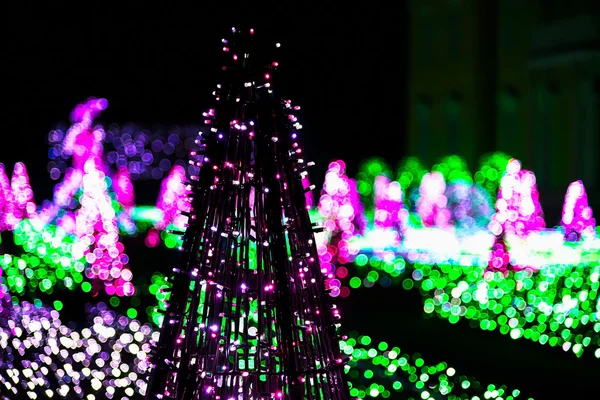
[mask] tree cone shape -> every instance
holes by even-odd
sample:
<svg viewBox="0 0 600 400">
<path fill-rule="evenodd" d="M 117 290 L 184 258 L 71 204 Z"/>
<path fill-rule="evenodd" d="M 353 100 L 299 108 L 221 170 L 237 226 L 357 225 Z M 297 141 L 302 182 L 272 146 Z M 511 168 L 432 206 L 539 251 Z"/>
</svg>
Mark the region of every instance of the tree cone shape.
<svg viewBox="0 0 600 400">
<path fill-rule="evenodd" d="M 225 77 L 215 93 L 217 106 L 205 114 L 207 129 L 199 137 L 199 150 L 192 153 L 192 162 L 200 171 L 193 179 L 188 225 L 183 242 L 183 259 L 171 279 L 172 287 L 157 346 L 151 357 L 152 373 L 146 395 L 147 399 L 168 398 L 180 400 L 325 399 L 350 399 L 338 342 L 338 309 L 331 304 L 318 260 L 312 225 L 306 207 L 305 189 L 302 184 L 306 165 L 296 139 L 300 126 L 293 115 L 294 106 L 273 96 L 271 84 L 275 63 L 268 63 L 266 69 L 254 59 L 252 36 L 245 31 L 224 42 L 224 53 L 229 61 L 223 69 Z"/>
</svg>

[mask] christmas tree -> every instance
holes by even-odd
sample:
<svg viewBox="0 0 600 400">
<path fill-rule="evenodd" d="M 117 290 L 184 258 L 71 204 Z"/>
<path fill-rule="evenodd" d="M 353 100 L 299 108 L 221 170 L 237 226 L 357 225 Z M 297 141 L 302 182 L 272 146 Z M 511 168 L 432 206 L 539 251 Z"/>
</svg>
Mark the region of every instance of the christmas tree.
<svg viewBox="0 0 600 400">
<path fill-rule="evenodd" d="M 391 181 L 386 175 L 380 175 L 375 179 L 374 186 L 375 195 L 374 198 L 374 204 L 375 210 L 374 225 L 384 229 L 391 228 L 395 228 L 402 231 L 408 216 L 408 210 L 405 208 L 402 200 L 403 196 L 401 185 L 395 181 Z"/>
<path fill-rule="evenodd" d="M 490 230 L 494 235 L 498 236 L 503 232 L 521 237 L 524 237 L 533 231 L 538 231 L 545 228 L 545 222 L 537 188 L 535 175 L 530 171 L 521 169 L 521 165 L 519 161 L 515 159 L 511 159 L 507 165 L 506 172 L 501 181 L 496 203 L 496 212 L 492 217 L 490 224 L 488 226 Z"/>
<path fill-rule="evenodd" d="M 14 219 L 18 221 L 24 218 L 30 218 L 35 214 L 36 208 L 33 192 L 29 180 L 29 176 L 26 168 L 24 164 L 19 162 L 14 165 L 14 170 L 11 181 L 12 193 L 13 193 L 14 205 L 13 215 Z"/>
<path fill-rule="evenodd" d="M 451 213 L 446 207 L 447 203 L 447 199 L 445 195 L 446 185 L 443 175 L 439 172 L 432 172 L 424 175 L 419 189 L 421 196 L 417 203 L 417 211 L 422 221 L 424 227 L 432 227 L 436 226 L 442 228 L 450 228 L 450 223 Z"/>
<path fill-rule="evenodd" d="M 200 150 L 192 153 L 192 160 L 199 168 L 199 175 L 192 177 L 190 186 L 192 200 L 182 246 L 183 256 L 179 268 L 175 268 L 159 341 L 151 357 L 152 369 L 146 399 L 164 398 L 181 400 L 192 399 L 349 399 L 348 386 L 344 379 L 344 363 L 340 355 L 337 330 L 338 309 L 329 303 L 314 238 L 315 227 L 310 221 L 306 205 L 306 189 L 303 180 L 311 163 L 305 161 L 297 140 L 301 126 L 294 115 L 295 107 L 275 96 L 271 86 L 277 62 L 262 63 L 255 50 L 253 30 L 238 33 L 234 28 L 232 38 L 223 42 L 223 51 L 228 61 L 223 68 L 224 79 L 214 92 L 217 106 L 204 114 L 208 132 L 201 132 L 197 141 Z"/>
<path fill-rule="evenodd" d="M 0 163 L 0 232 L 11 229 L 14 223 L 13 218 L 13 211 L 14 207 L 13 192 L 11 186 L 10 180 L 6 172 L 6 169 L 4 165 Z"/>
<path fill-rule="evenodd" d="M 595 228 L 595 221 L 592 210 L 588 203 L 588 197 L 582 181 L 578 180 L 570 184 L 566 194 L 562 212 L 561 225 L 565 232 L 565 239 L 568 241 L 578 241 L 584 236 L 588 236 L 593 237 Z"/>
</svg>

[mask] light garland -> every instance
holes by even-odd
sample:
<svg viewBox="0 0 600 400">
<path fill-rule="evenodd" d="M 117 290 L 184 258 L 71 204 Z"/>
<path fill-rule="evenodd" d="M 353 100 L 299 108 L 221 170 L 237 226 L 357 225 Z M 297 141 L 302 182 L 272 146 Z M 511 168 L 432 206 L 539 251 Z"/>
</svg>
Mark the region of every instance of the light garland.
<svg viewBox="0 0 600 400">
<path fill-rule="evenodd" d="M 573 241 L 577 241 L 582 237 L 593 237 L 595 234 L 594 230 L 596 226 L 595 219 L 592 217 L 593 213 L 591 208 L 588 204 L 587 194 L 582 181 L 577 181 L 570 184 L 566 194 L 562 213 L 561 224 L 564 230 L 566 240 Z"/>
<path fill-rule="evenodd" d="M 484 165 L 474 179 L 489 188 L 498 183 L 499 189 L 496 212 L 493 216 L 489 199 L 476 183 L 470 185 L 460 180 L 467 176 L 462 164 L 457 162 L 454 184 L 446 187 L 443 172 L 423 173 L 420 188 L 421 196 L 414 201 L 419 219 L 409 217 L 404 228 L 383 226 L 376 221 L 359 235 L 354 235 L 344 241 L 345 249 L 356 268 L 348 268 L 347 262 L 337 263 L 342 289 L 346 284 L 350 288 L 401 285 L 406 289 L 418 288 L 424 299 L 424 310 L 456 323 L 460 318 L 468 318 L 484 330 L 497 330 L 515 339 L 524 338 L 552 346 L 559 346 L 580 356 L 587 349 L 600 358 L 600 299 L 598 292 L 600 241 L 595 234 L 595 224 L 582 183 L 578 181 L 570 186 L 566 196 L 561 229 L 546 229 L 533 173 L 521 169 L 520 163 L 514 159 L 506 161 L 506 174 L 498 175 L 492 165 Z M 372 178 L 375 194 L 374 209 L 379 209 L 377 191 L 390 184 L 386 174 Z M 470 209 L 477 209 L 477 219 L 471 217 L 468 230 L 461 230 L 456 215 L 467 216 Z M 501 154 L 494 154 L 491 164 L 501 164 L 507 159 Z M 330 229 L 326 234 L 332 246 L 339 231 Z M 450 175 L 450 169 L 439 165 L 435 168 Z M 408 173 L 404 173 L 404 186 L 408 188 Z M 418 168 L 418 161 L 410 160 L 414 168 Z M 430 228 L 419 228 L 419 221 Z M 482 229 L 489 222 L 490 231 Z M 335 247 L 327 253 L 336 254 Z M 324 217 L 332 217 L 325 210 Z"/>
<path fill-rule="evenodd" d="M 322 218 L 320 222 L 323 227 L 324 231 L 315 235 L 320 264 L 323 272 L 329 276 L 327 283 L 331 291 L 330 295 L 335 297 L 339 295 L 346 298 L 349 294 L 349 287 L 343 286 L 338 278 L 346 278 L 347 270 L 343 265 L 352 261 L 352 255 L 348 247 L 349 240 L 356 234 L 362 234 L 366 222 L 361 215 L 363 208 L 356 190 L 356 183 L 345 175 L 345 164 L 341 161 L 330 163 L 325 179 L 323 193 L 319 201 L 319 213 L 311 218 L 316 224 L 318 216 Z"/>
<path fill-rule="evenodd" d="M 352 381 L 351 396 L 358 398 L 375 398 L 379 397 L 388 398 L 403 391 L 403 398 L 433 399 L 444 398 L 452 400 L 473 400 L 494 399 L 513 400 L 519 398 L 521 392 L 517 389 L 509 390 L 505 385 L 497 386 L 493 384 L 483 385 L 474 378 L 458 374 L 456 370 L 444 362 L 427 365 L 419 353 L 410 355 L 402 352 L 399 347 L 392 347 L 385 342 L 381 342 L 376 345 L 369 336 L 361 336 L 353 331 L 346 340 L 341 343 L 342 350 L 346 355 L 352 355 L 351 368 L 348 372 Z"/>
<path fill-rule="evenodd" d="M 492 216 L 489 227 L 490 231 L 496 235 L 504 233 L 515 234 L 519 236 L 527 236 L 530 232 L 540 230 L 546 227 L 536 185 L 536 179 L 534 174 L 530 171 L 522 170 L 520 162 L 516 159 L 512 159 L 507 166 L 506 172 L 502 179 L 496 202 L 497 213 Z"/>
<path fill-rule="evenodd" d="M 320 218 L 326 231 L 316 236 L 319 260 L 331 295 L 347 297 L 353 288 L 400 285 L 406 289 L 418 288 L 423 296 L 425 314 L 435 314 L 453 323 L 464 317 L 481 330 L 497 330 L 516 339 L 524 338 L 563 349 L 579 356 L 588 351 L 600 359 L 598 286 L 599 244 L 591 211 L 582 182 L 573 182 L 565 197 L 561 230 L 545 229 L 533 175 L 499 152 L 487 158 L 471 183 L 461 158 L 446 157 L 429 172 L 414 158 L 404 161 L 393 182 L 390 169 L 381 159 L 365 163 L 357 182 L 346 176 L 344 162 L 331 163 L 319 205 L 322 216 L 310 215 L 314 223 Z M 36 208 L 25 165 L 17 163 L 10 179 L 0 163 L 0 231 L 12 230 L 15 241 L 26 252 L 20 256 L 0 255 L 0 271 L 7 289 L 17 297 L 24 294 L 66 289 L 94 293 L 103 287 L 112 307 L 120 306 L 119 296 L 131 295 L 128 319 L 138 316 L 139 295 L 154 295 L 158 304 L 145 310 L 154 325 L 161 325 L 171 285 L 162 273 L 156 271 L 149 286 L 135 287 L 121 238 L 146 232 L 146 246 L 181 247 L 181 239 L 176 232 L 184 227 L 187 195 L 184 176 L 199 167 L 182 163 L 153 157 L 144 171 L 130 162 L 143 162 L 155 153 L 139 148 L 136 137 L 124 131 L 109 138 L 112 131 L 93 125 L 94 118 L 108 105 L 104 100 L 90 99 L 74 112 L 74 124 L 66 133 L 52 132 L 54 163 L 50 171 L 52 179 L 64 179 L 56 185 L 54 200 Z M 150 178 L 157 167 L 161 178 L 166 174 L 156 206 L 136 206 L 133 180 Z M 351 379 L 357 397 L 393 393 L 396 388 L 382 381 L 375 386 Z M 480 228 L 488 224 L 498 188 L 501 203 L 493 219 L 505 234 L 502 239 Z M 417 207 L 426 200 L 417 194 L 422 190 L 428 193 L 433 186 L 427 177 L 440 175 L 436 200 L 429 199 L 430 207 Z M 437 381 L 433 388 L 404 385 L 434 398 L 445 385 Z M 48 319 L 32 309 L 44 308 L 37 299 L 34 306 L 22 302 L 20 313 Z M 12 390 L 15 385 L 15 368 L 6 376 L 0 368 L 1 383 Z M 33 392 L 47 394 L 46 386 L 24 381 Z M 424 209 L 435 209 L 448 217 L 440 223 Z M 89 391 L 110 399 L 116 395 L 103 387 Z M 249 248 L 250 269 L 256 269 L 256 248 Z M 120 149 L 113 154 L 103 149 L 110 139 Z M 178 142 L 171 133 L 165 140 L 187 149 L 186 140 Z M 504 395 L 493 389 L 480 393 L 484 398 Z M 362 371 L 361 358 L 349 371 Z M 57 312 L 63 305 L 57 299 L 52 312 Z M 13 315 L 13 323 L 24 324 L 24 319 Z M 349 347 L 345 341 L 343 349 L 360 349 L 358 343 Z M 3 304 L 0 316 L 12 308 Z M 95 244 L 104 242 L 101 255 Z M 419 228 L 424 219 L 431 228 Z M 146 139 L 144 146 L 157 144 Z M 177 158 L 177 151 L 165 155 Z M 141 387 L 130 387 L 136 394 Z M 377 376 L 390 374 L 382 370 Z M 73 386 L 68 393 L 77 393 Z M 107 166 L 117 166 L 113 172 Z"/>
<path fill-rule="evenodd" d="M 175 165 L 186 166 L 183 161 L 191 149 L 195 147 L 194 140 L 200 127 L 191 125 L 166 127 L 162 126 L 154 126 L 150 130 L 132 123 L 128 123 L 123 125 L 111 124 L 106 127 L 103 139 L 104 150 L 106 155 L 105 161 L 110 168 L 116 170 L 127 169 L 134 181 L 141 180 L 162 180 Z M 52 179 L 57 180 L 65 173 L 68 168 L 67 159 L 71 156 L 64 148 L 65 128 L 57 128 L 48 134 L 48 143 L 50 144 L 48 170 Z M 195 171 L 195 167 L 189 166 L 191 172 Z"/>
<path fill-rule="evenodd" d="M 369 256 L 362 252 L 355 259 L 356 271 L 350 271 L 348 282 L 350 288 L 399 285 L 408 290 L 417 288 L 423 297 L 425 312 L 435 314 L 454 323 L 463 318 L 476 322 L 475 326 L 485 330 L 498 330 L 503 334 L 508 334 L 514 339 L 524 338 L 572 352 L 579 356 L 588 350 L 600 359 L 600 298 L 599 294 L 600 258 L 597 253 L 584 253 L 579 263 L 569 264 L 547 264 L 538 271 L 526 269 L 520 271 L 494 272 L 488 270 L 486 265 L 460 265 L 448 260 L 444 262 L 438 259 L 435 263 L 416 260 L 412 263 L 406 263 L 404 258 L 390 258 L 382 254 Z"/>
<path fill-rule="evenodd" d="M 12 305 L 4 324 L 0 324 L 0 348 L 3 353 L 3 364 L 0 370 L 0 384 L 1 392 L 14 398 L 45 398 L 78 399 L 82 398 L 127 399 L 140 398 L 145 394 L 148 365 L 145 357 L 149 353 L 151 341 L 158 339 L 158 332 L 154 331 L 149 324 L 142 324 L 137 320 L 118 315 L 101 303 L 89 309 L 90 326 L 80 330 L 74 329 L 61 321 L 59 312 L 50 308 L 24 302 Z"/>
<path fill-rule="evenodd" d="M 158 332 L 148 324 L 114 313 L 104 302 L 88 308 L 89 326 L 77 329 L 64 324 L 60 318 L 60 312 L 44 306 L 23 302 L 6 307 L 3 299 L 0 310 L 0 348 L 9 359 L 0 369 L 0 385 L 3 393 L 16 398 L 107 399 L 141 399 L 147 390 L 148 365 L 146 358 L 152 343 L 158 339 Z M 387 398 L 401 392 L 423 399 L 436 399 L 440 395 L 453 399 L 477 400 L 491 398 L 510 400 L 519 397 L 519 390 L 508 391 L 505 386 L 481 385 L 476 379 L 463 376 L 443 362 L 427 366 L 419 354 L 405 354 L 397 347 L 392 348 L 383 342 L 375 346 L 369 337 L 352 332 L 340 345 L 340 349 L 353 359 L 345 370 L 350 380 L 351 395 L 356 398 L 377 397 Z M 367 383 L 376 378 L 378 382 Z"/>
</svg>

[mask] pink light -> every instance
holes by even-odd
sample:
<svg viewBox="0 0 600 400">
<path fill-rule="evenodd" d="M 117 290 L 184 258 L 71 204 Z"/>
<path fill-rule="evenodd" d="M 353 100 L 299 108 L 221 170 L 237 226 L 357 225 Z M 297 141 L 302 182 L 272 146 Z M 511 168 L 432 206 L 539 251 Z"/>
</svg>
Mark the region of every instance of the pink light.
<svg viewBox="0 0 600 400">
<path fill-rule="evenodd" d="M 20 162 L 15 164 L 11 182 L 14 205 L 13 211 L 15 219 L 20 220 L 23 218 L 28 218 L 34 215 L 36 210 L 36 206 L 34 202 L 34 197 L 32 189 L 29 182 L 29 177 L 25 165 Z"/>
<path fill-rule="evenodd" d="M 356 233 L 362 233 L 365 225 L 364 221 L 361 217 L 364 208 L 360 202 L 358 193 L 356 189 L 356 182 L 345 175 L 345 163 L 340 160 L 330 164 L 326 175 L 321 198 L 318 205 L 319 211 L 323 217 L 326 229 L 333 233 L 342 232 L 342 236 L 347 240 Z"/>
<path fill-rule="evenodd" d="M 0 232 L 6 230 L 13 228 L 12 218 L 14 207 L 14 198 L 12 190 L 9 179 L 5 171 L 5 166 L 2 164 L 0 164 Z"/>
<path fill-rule="evenodd" d="M 21 220 L 25 218 L 34 218 L 37 214 L 33 191 L 29 182 L 29 177 L 25 165 L 19 161 L 14 167 L 10 183 L 3 164 L 0 164 L 0 231 L 14 229 Z"/>
<path fill-rule="evenodd" d="M 117 201 L 121 204 L 127 208 L 132 208 L 135 204 L 135 196 L 133 184 L 129 172 L 127 168 L 120 168 L 116 174 L 113 184 L 113 188 L 117 197 Z"/>
<path fill-rule="evenodd" d="M 75 231 L 76 226 L 75 217 L 74 213 L 68 211 L 57 221 L 57 225 L 61 227 L 61 228 L 65 230 L 65 232 L 72 233 Z"/>
<path fill-rule="evenodd" d="M 364 217 L 362 215 L 363 207 L 360 201 L 356 186 L 356 182 L 345 175 L 346 164 L 340 160 L 330 163 L 326 176 L 318 208 L 319 212 L 323 218 L 325 235 L 317 235 L 317 250 L 322 271 L 327 277 L 325 283 L 330 292 L 330 296 L 335 297 L 339 296 L 341 292 L 339 280 L 333 279 L 336 268 L 340 265 L 352 262 L 359 249 L 349 248 L 348 239 L 363 232 L 365 225 Z"/>
<path fill-rule="evenodd" d="M 54 207 L 53 212 L 46 213 L 47 217 L 54 218 L 58 209 L 66 207 L 71 201 L 76 192 L 81 189 L 83 193 L 79 200 L 81 207 L 74 212 L 74 217 L 63 219 L 62 226 L 73 230 L 80 240 L 89 246 L 84 254 L 89 265 L 85 274 L 90 278 L 105 281 L 105 292 L 115 293 L 119 296 L 131 295 L 133 290 L 122 276 L 124 270 L 128 270 L 120 260 L 129 258 L 123 254 L 124 247 L 119 241 L 119 233 L 116 214 L 108 191 L 105 167 L 103 160 L 103 146 L 104 132 L 102 127 L 93 127 L 93 121 L 108 104 L 107 100 L 92 98 L 77 106 L 71 115 L 74 124 L 68 130 L 63 142 L 64 155 L 72 155 L 72 168 L 66 171 L 64 181 L 55 188 L 55 203 L 59 207 Z M 126 206 L 134 204 L 133 188 L 126 172 L 118 171 L 114 187 L 119 202 Z M 130 272 L 124 275 L 131 279 Z"/>
<path fill-rule="evenodd" d="M 492 271 L 506 271 L 509 265 L 510 259 L 510 255 L 508 250 L 503 236 L 497 236 L 490 252 L 490 256 L 488 262 L 488 269 Z"/>
<path fill-rule="evenodd" d="M 42 223 L 50 223 L 56 216 L 59 210 L 68 206 L 76 192 L 81 188 L 85 165 L 91 159 L 98 170 L 104 171 L 103 156 L 103 146 L 104 132 L 100 126 L 97 130 L 93 126 L 94 119 L 108 106 L 108 100 L 91 98 L 85 102 L 76 106 L 71 115 L 72 125 L 68 130 L 62 142 L 63 150 L 63 155 L 72 156 L 72 168 L 67 169 L 63 181 L 55 186 L 53 204 L 46 206 L 38 212 L 38 217 Z"/>
<path fill-rule="evenodd" d="M 404 224 L 408 217 L 408 210 L 404 207 L 402 199 L 403 194 L 400 184 L 395 181 L 391 181 L 384 175 L 377 176 L 374 184 L 375 196 L 374 200 L 375 214 L 375 226 L 385 229 L 394 227 L 400 229 Z"/>
<path fill-rule="evenodd" d="M 58 206 L 62 208 L 68 205 L 75 194 L 81 186 L 83 177 L 83 171 L 77 169 L 69 168 L 65 171 L 65 176 L 63 181 L 55 186 L 54 195 L 54 203 Z"/>
<path fill-rule="evenodd" d="M 572 241 L 576 241 L 585 236 L 593 236 L 596 227 L 596 223 L 593 217 L 593 212 L 588 203 L 588 199 L 586 191 L 582 181 L 578 180 L 570 184 L 566 193 L 562 212 L 561 225 L 565 231 L 565 239 Z"/>
<path fill-rule="evenodd" d="M 157 208 L 163 212 L 163 218 L 156 224 L 156 228 L 161 230 L 165 229 L 172 224 L 178 228 L 183 229 L 187 222 L 187 217 L 181 214 L 182 211 L 186 212 L 190 210 L 191 205 L 189 201 L 189 196 L 190 190 L 186 187 L 185 182 L 186 178 L 185 169 L 179 165 L 175 165 L 170 172 L 166 179 L 162 182 L 157 204 Z"/>
<path fill-rule="evenodd" d="M 99 114 L 103 110 L 107 107 L 108 103 L 105 99 L 99 99 L 91 98 L 84 103 L 77 106 L 71 115 L 74 124 L 68 130 L 63 142 L 63 148 L 64 154 L 73 156 L 73 167 L 82 170 L 89 159 L 93 159 L 98 169 L 102 169 L 102 160 L 103 146 L 102 141 L 104 137 L 104 133 L 102 129 L 94 129 L 93 124 L 94 120 Z"/>
<path fill-rule="evenodd" d="M 417 212 L 421 218 L 425 227 L 434 227 L 447 228 L 451 227 L 450 221 L 451 217 L 450 211 L 446 208 L 447 204 L 447 199 L 445 195 L 446 184 L 442 174 L 436 171 L 424 175 L 419 189 L 420 193 L 420 197 L 417 206 Z"/>
<path fill-rule="evenodd" d="M 93 240 L 86 252 L 86 260 L 91 264 L 86 271 L 86 276 L 114 283 L 117 295 L 125 295 L 124 282 L 120 277 L 123 271 L 124 267 L 120 260 L 124 246 L 118 242 L 119 234 L 116 218 L 116 214 L 112 206 L 104 173 L 98 170 L 93 160 L 89 160 L 85 166 L 85 174 L 83 178 L 83 193 L 80 199 L 81 207 L 75 214 L 75 232 L 80 239 L 89 243 L 91 237 Z"/>
<path fill-rule="evenodd" d="M 147 247 L 152 248 L 157 247 L 160 243 L 160 237 L 159 232 L 155 229 L 151 229 L 148 233 L 147 237 L 145 239 L 145 243 Z"/>
<path fill-rule="evenodd" d="M 521 165 L 519 161 L 515 159 L 511 159 L 507 166 L 506 172 L 501 181 L 496 203 L 496 212 L 492 217 L 489 227 L 490 231 L 497 236 L 504 232 L 517 235 L 523 237 L 527 235 L 531 232 L 545 228 L 545 223 L 537 189 L 535 176 L 533 172 L 521 169 Z"/>
<path fill-rule="evenodd" d="M 75 214 L 76 234 L 82 239 L 92 234 L 94 240 L 88 251 L 96 257 L 90 269 L 93 275 L 103 280 L 112 281 L 112 268 L 122 269 L 122 264 L 113 261 L 121 254 L 116 246 L 119 235 L 116 220 L 116 216 L 107 189 L 107 185 L 104 173 L 98 170 L 92 159 L 85 164 L 85 174 L 83 178 L 83 193 L 80 199 L 81 207 Z"/>
<path fill-rule="evenodd" d="M 311 209 L 314 205 L 315 201 L 314 200 L 314 196 L 312 190 L 310 190 L 305 193 L 306 205 L 308 209 Z M 303 188 L 308 190 L 311 186 L 310 179 L 309 181 L 308 175 L 305 175 L 302 179 Z M 277 179 L 279 179 L 279 176 L 277 176 Z"/>
</svg>

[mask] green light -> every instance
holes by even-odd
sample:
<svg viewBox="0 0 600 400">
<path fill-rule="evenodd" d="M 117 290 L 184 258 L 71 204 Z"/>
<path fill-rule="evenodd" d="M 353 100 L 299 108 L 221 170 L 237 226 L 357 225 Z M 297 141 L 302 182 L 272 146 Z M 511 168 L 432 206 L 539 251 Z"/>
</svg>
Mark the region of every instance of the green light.
<svg viewBox="0 0 600 400">
<path fill-rule="evenodd" d="M 371 192 L 371 187 L 368 183 L 364 182 L 360 181 L 357 186 L 357 190 L 360 194 L 364 196 L 368 196 Z"/>
<path fill-rule="evenodd" d="M 366 265 L 368 262 L 369 261 L 367 256 L 364 254 L 360 254 L 356 256 L 354 262 L 357 266 L 361 267 Z"/>
<path fill-rule="evenodd" d="M 173 235 L 169 235 L 165 238 L 164 243 L 167 248 L 168 248 L 172 249 L 176 247 L 177 243 L 177 238 Z"/>
<path fill-rule="evenodd" d="M 127 316 L 132 319 L 136 318 L 137 316 L 137 310 L 132 308 L 129 308 L 127 311 Z"/>
<path fill-rule="evenodd" d="M 86 293 L 90 292 L 92 288 L 92 285 L 88 282 L 83 282 L 81 286 L 82 291 Z"/>
<path fill-rule="evenodd" d="M 137 206 L 132 208 L 131 213 L 131 218 L 135 221 L 143 221 L 148 222 L 155 223 L 163 219 L 163 214 L 162 210 L 152 206 Z"/>
<path fill-rule="evenodd" d="M 359 342 L 363 345 L 369 345 L 371 342 L 371 338 L 367 336 L 363 336 L 359 337 Z"/>
<path fill-rule="evenodd" d="M 57 300 L 53 302 L 53 304 L 54 308 L 58 311 L 61 311 L 63 308 L 63 303 L 61 301 Z"/>
<path fill-rule="evenodd" d="M 362 282 L 360 278 L 356 277 L 352 277 L 349 282 L 349 286 L 354 289 L 356 289 L 360 287 Z"/>
</svg>

